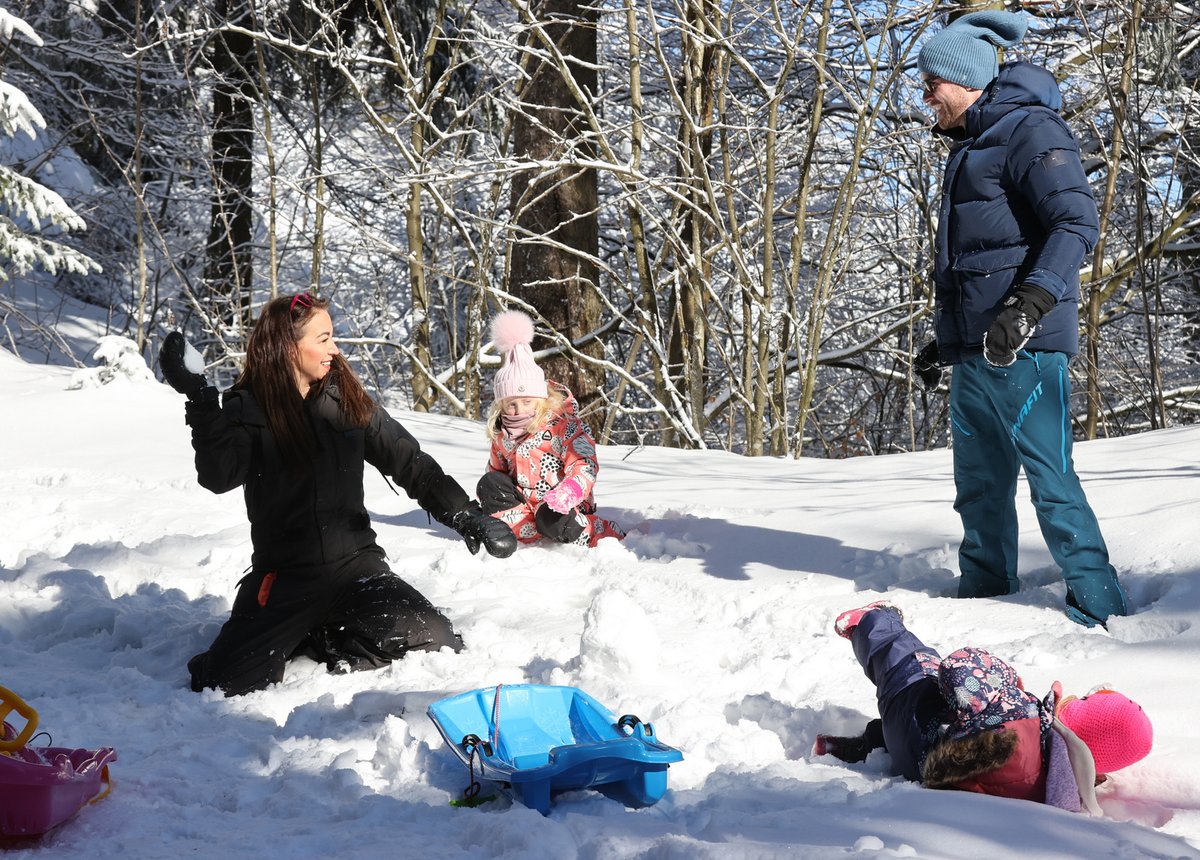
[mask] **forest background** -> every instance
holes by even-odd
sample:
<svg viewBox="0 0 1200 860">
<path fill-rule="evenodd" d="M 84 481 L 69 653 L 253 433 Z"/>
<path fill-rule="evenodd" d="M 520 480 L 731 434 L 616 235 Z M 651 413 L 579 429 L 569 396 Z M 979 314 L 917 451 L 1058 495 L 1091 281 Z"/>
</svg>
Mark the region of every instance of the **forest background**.
<svg viewBox="0 0 1200 860">
<path fill-rule="evenodd" d="M 488 402 L 486 379 L 498 364 L 486 328 L 497 309 L 521 306 L 538 321 L 538 361 L 576 392 L 600 442 L 725 449 L 749 455 L 837 457 L 944 447 L 948 441 L 947 387 L 926 393 L 912 373 L 912 354 L 932 337 L 931 254 L 945 145 L 931 136 L 913 65 L 921 41 L 953 16 L 984 7 L 1025 10 L 1031 30 L 1003 59 L 1028 59 L 1056 73 L 1102 217 L 1102 239 L 1082 271 L 1084 352 L 1073 364 L 1076 438 L 1114 436 L 1194 422 L 1200 412 L 1198 353 L 1200 162 L 1200 11 L 1161 0 L 986 4 L 788 0 L 4 0 L 0 30 L 0 339 L 26 361 L 89 363 L 57 327 L 65 300 L 107 308 L 111 327 L 152 364 L 164 334 L 182 327 L 224 385 L 236 376 L 251 320 L 267 298 L 309 290 L 333 300 L 339 341 L 370 386 L 408 408 L 478 418 Z"/>
</svg>

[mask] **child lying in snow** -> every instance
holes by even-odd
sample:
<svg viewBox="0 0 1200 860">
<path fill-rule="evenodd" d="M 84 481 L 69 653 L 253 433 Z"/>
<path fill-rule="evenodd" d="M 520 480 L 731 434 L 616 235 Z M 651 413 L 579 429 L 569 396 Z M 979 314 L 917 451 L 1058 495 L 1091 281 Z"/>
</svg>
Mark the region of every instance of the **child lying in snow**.
<svg viewBox="0 0 1200 860">
<path fill-rule="evenodd" d="M 1026 692 L 1012 667 L 982 649 L 963 648 L 942 659 L 906 629 L 899 609 L 881 602 L 842 613 L 835 621 L 835 632 L 849 640 L 867 676 L 876 686 L 880 719 L 872 720 L 859 738 L 818 735 L 812 752 L 852 762 L 864 760 L 872 749 L 886 748 L 896 772 L 932 788 L 957 789 L 1042 802 L 1073 811 L 1101 814 L 1094 791 L 1098 776 L 1136 762 L 1149 754 L 1153 729 L 1142 708 L 1121 694 L 1103 689 L 1082 698 L 1064 697 L 1058 681 L 1042 701 Z"/>
</svg>

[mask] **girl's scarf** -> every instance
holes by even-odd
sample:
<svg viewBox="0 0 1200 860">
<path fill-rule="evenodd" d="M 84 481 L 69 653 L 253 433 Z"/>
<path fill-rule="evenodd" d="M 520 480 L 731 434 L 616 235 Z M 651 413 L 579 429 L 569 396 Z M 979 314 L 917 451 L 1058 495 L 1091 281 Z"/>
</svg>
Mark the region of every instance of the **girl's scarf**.
<svg viewBox="0 0 1200 860">
<path fill-rule="evenodd" d="M 504 432 L 508 438 L 514 441 L 518 441 L 528 434 L 528 426 L 534 416 L 533 412 L 523 414 L 511 415 L 504 413 L 500 416 L 501 422 Z"/>
</svg>

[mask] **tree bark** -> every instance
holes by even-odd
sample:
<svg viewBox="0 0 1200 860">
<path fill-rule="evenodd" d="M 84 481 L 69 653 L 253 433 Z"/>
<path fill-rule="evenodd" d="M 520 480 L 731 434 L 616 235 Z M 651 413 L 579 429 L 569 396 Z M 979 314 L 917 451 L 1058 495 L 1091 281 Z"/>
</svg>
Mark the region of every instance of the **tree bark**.
<svg viewBox="0 0 1200 860">
<path fill-rule="evenodd" d="M 679 390 L 685 392 L 690 420 L 699 438 L 704 435 L 707 382 L 707 313 L 706 288 L 711 276 L 711 267 L 704 256 L 710 237 L 700 213 L 709 209 L 705 181 L 713 145 L 715 100 L 713 82 L 717 67 L 717 44 L 705 36 L 710 22 L 719 19 L 720 9 L 710 0 L 689 0 L 686 10 L 686 26 L 683 30 L 682 67 L 679 90 L 686 100 L 687 121 L 681 122 L 679 132 L 680 174 L 687 204 L 681 211 L 675 294 L 669 346 L 670 374 Z"/>
<path fill-rule="evenodd" d="M 222 31 L 214 39 L 212 65 L 216 78 L 213 94 L 212 131 L 212 206 L 203 282 L 215 301 L 224 300 L 225 308 L 221 315 L 226 324 L 249 331 L 252 277 L 253 108 L 254 100 L 251 73 L 254 61 L 254 47 L 251 37 L 241 33 Z M 245 6 L 234 0 L 217 0 L 215 11 L 218 26 L 249 23 Z"/>
<path fill-rule="evenodd" d="M 522 35 L 524 77 L 517 94 L 521 107 L 513 121 L 513 153 L 516 159 L 540 162 L 540 166 L 515 173 L 510 196 L 515 232 L 507 290 L 533 307 L 550 329 L 574 343 L 599 327 L 600 315 L 598 252 L 598 183 L 596 170 L 572 162 L 595 159 L 595 146 L 588 138 L 589 128 L 577 93 L 590 100 L 596 91 L 596 9 L 578 0 L 540 0 L 530 8 L 536 23 Z M 547 377 L 569 386 L 592 426 L 604 425 L 602 399 L 603 373 L 582 356 L 602 356 L 602 346 L 598 342 L 542 360 Z M 534 343 L 535 350 L 554 344 L 539 340 Z"/>
</svg>

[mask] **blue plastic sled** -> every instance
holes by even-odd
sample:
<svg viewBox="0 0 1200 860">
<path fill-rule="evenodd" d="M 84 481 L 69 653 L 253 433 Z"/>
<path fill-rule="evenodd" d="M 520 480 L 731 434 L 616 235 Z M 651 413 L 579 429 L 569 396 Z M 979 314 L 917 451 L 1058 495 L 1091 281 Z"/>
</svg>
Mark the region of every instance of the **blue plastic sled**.
<svg viewBox="0 0 1200 860">
<path fill-rule="evenodd" d="M 655 739 L 652 726 L 629 714 L 618 718 L 594 698 L 576 687 L 539 685 L 503 685 L 471 691 L 436 701 L 427 710 L 447 744 L 469 768 L 477 768 L 480 777 L 505 786 L 522 804 L 548 815 L 552 793 L 592 787 L 632 807 L 649 806 L 660 800 L 666 789 L 668 764 L 683 760 L 682 752 Z"/>
</svg>

